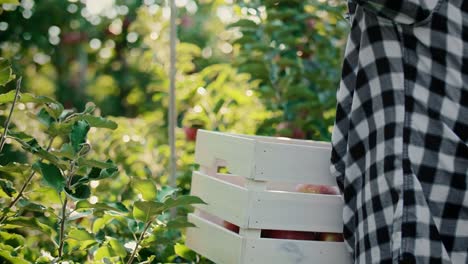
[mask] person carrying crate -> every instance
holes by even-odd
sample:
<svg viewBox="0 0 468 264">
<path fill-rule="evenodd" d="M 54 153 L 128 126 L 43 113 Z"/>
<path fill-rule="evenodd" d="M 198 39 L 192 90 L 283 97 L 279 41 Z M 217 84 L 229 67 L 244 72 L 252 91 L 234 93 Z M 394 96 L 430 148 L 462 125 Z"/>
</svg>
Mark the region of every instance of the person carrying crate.
<svg viewBox="0 0 468 264">
<path fill-rule="evenodd" d="M 468 1 L 458 0 L 355 0 L 348 3 L 351 27 L 343 65 L 341 82 L 337 95 L 336 119 L 332 139 L 331 169 L 343 194 L 345 205 L 343 213 L 344 234 L 349 251 L 353 253 L 354 263 L 443 263 L 468 264 L 468 22 Z"/>
</svg>

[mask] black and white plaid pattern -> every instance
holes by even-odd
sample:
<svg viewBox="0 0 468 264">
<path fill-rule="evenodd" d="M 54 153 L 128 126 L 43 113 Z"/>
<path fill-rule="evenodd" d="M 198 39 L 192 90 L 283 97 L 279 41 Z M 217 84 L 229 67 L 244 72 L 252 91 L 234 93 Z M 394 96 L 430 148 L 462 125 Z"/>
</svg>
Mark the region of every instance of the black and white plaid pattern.
<svg viewBox="0 0 468 264">
<path fill-rule="evenodd" d="M 332 139 L 332 170 L 344 195 L 345 205 L 343 214 L 345 239 L 356 263 L 437 263 L 468 264 L 468 19 L 468 1 L 460 0 L 356 0 L 349 3 L 351 28 L 343 67 L 341 84 L 337 94 L 338 105 L 335 126 Z"/>
</svg>

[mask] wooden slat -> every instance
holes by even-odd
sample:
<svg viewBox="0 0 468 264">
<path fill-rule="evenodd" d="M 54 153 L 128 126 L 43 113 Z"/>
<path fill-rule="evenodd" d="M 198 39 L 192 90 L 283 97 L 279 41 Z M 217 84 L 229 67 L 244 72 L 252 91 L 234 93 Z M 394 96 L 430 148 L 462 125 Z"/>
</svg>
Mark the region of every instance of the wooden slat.
<svg viewBox="0 0 468 264">
<path fill-rule="evenodd" d="M 343 202 L 341 196 L 331 195 L 309 194 L 271 191 L 255 192 L 251 200 L 252 206 L 252 210 L 249 214 L 249 227 L 254 228 L 268 229 L 287 230 L 327 232 L 341 233 L 343 228 L 342 215 Z"/>
<path fill-rule="evenodd" d="M 253 139 L 259 142 L 265 142 L 283 144 L 288 144 L 299 145 L 317 147 L 321 147 L 330 148 L 331 146 L 329 142 L 316 141 L 310 140 L 306 140 L 294 139 L 282 137 L 259 136 L 255 135 L 245 135 L 230 133 L 223 133 L 223 135 L 231 135 L 244 138 Z M 218 133 L 220 132 L 215 132 Z"/>
<path fill-rule="evenodd" d="M 196 162 L 203 166 L 210 167 L 215 166 L 218 160 L 226 163 L 231 173 L 238 175 L 251 175 L 253 171 L 254 153 L 255 140 L 234 136 L 228 136 L 221 133 L 216 133 L 203 130 L 199 130 L 197 134 L 195 157 Z"/>
<path fill-rule="evenodd" d="M 214 224 L 200 217 L 193 214 L 188 214 L 188 220 L 198 227 L 192 228 L 187 228 L 186 235 L 186 245 L 190 248 L 198 253 L 219 264 L 241 264 L 242 248 L 242 238 L 238 235 Z"/>
<path fill-rule="evenodd" d="M 194 171 L 192 178 L 191 194 L 199 197 L 205 201 L 208 205 L 196 205 L 196 208 L 198 208 L 223 219 L 233 223 L 239 226 L 246 227 L 248 219 L 247 220 L 248 197 L 247 190 L 240 186 L 223 181 L 214 177 L 209 176 L 200 172 Z"/>
<path fill-rule="evenodd" d="M 255 175 L 252 177 L 257 180 L 284 182 L 303 183 L 309 183 L 323 185 L 330 185 L 335 186 L 336 182 L 329 170 L 330 164 L 331 148 L 312 147 L 282 144 L 264 143 L 260 142 L 256 144 L 255 167 Z"/>
<path fill-rule="evenodd" d="M 261 263 L 276 264 L 309 264 L 313 263 L 320 264 L 351 264 L 351 257 L 347 252 L 343 242 L 331 242 L 309 241 L 274 239 L 268 239 L 262 238 L 249 240 L 246 241 L 245 253 L 244 257 L 243 264 L 257 264 Z"/>
</svg>

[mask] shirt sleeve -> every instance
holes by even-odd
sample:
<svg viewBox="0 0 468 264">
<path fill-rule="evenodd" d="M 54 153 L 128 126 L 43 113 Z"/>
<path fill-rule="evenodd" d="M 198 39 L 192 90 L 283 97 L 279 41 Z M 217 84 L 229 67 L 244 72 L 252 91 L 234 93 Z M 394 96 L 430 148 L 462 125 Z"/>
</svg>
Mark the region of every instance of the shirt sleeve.
<svg viewBox="0 0 468 264">
<path fill-rule="evenodd" d="M 384 17 L 393 21 L 397 23 L 409 25 L 418 23 L 423 21 L 429 18 L 432 14 L 438 7 L 443 0 L 353 0 L 358 4 L 366 10 L 373 12 L 379 16 Z"/>
</svg>

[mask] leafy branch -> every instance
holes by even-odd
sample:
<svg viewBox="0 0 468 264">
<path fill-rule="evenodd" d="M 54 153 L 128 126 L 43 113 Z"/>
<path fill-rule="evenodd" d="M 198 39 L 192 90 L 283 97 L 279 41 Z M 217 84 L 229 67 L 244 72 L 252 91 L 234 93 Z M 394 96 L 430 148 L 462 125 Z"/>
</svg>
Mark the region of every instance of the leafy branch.
<svg viewBox="0 0 468 264">
<path fill-rule="evenodd" d="M 14 99 L 11 106 L 9 114 L 4 124 L 4 131 L 1 137 L 0 142 L 0 153 L 3 149 L 4 145 L 6 141 L 6 138 L 11 119 L 17 100 L 18 99 L 21 86 L 22 77 L 20 77 L 17 82 L 16 86 Z"/>
</svg>

